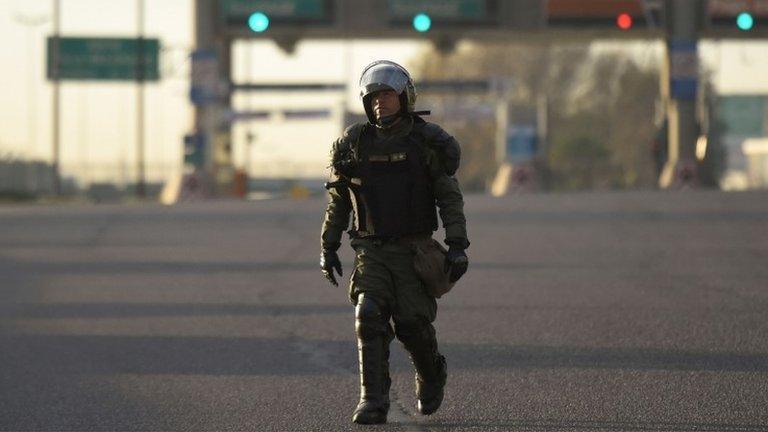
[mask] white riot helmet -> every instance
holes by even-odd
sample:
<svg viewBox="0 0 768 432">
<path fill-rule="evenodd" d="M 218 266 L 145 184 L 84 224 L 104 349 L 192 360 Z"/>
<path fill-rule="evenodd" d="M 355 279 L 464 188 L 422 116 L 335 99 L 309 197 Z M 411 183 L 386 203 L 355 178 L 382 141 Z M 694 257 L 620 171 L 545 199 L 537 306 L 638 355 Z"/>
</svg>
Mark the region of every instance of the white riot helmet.
<svg viewBox="0 0 768 432">
<path fill-rule="evenodd" d="M 413 81 L 409 73 L 405 68 L 394 62 L 386 60 L 378 60 L 365 67 L 363 71 L 359 82 L 360 92 L 366 114 L 370 123 L 376 125 L 376 118 L 373 112 L 371 104 L 371 98 L 374 93 L 384 90 L 393 90 L 399 95 L 401 110 L 401 114 L 414 113 L 415 103 L 417 95 Z"/>
</svg>

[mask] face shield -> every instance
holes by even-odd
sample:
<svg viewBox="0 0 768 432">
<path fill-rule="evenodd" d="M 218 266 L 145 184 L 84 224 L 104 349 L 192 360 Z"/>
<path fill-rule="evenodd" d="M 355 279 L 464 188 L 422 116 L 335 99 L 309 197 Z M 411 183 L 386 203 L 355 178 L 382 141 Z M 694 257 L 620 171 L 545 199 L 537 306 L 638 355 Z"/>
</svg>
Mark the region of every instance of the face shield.
<svg viewBox="0 0 768 432">
<path fill-rule="evenodd" d="M 409 79 L 408 75 L 400 68 L 390 63 L 382 62 L 366 69 L 360 79 L 360 97 L 364 98 L 376 92 L 389 89 L 394 90 L 397 94 L 401 94 L 405 89 Z"/>
</svg>

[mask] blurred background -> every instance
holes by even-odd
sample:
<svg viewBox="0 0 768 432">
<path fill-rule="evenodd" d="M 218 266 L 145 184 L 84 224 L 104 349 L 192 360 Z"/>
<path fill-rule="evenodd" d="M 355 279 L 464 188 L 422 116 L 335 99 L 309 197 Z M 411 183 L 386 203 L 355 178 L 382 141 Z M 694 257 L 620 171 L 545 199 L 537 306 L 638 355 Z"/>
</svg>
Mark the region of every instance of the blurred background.
<svg viewBox="0 0 768 432">
<path fill-rule="evenodd" d="M 287 193 L 301 196 L 322 192 L 330 146 L 346 125 L 364 119 L 356 82 L 366 63 L 383 58 L 400 62 L 413 73 L 419 94 L 417 108 L 433 110 L 428 120 L 441 124 L 462 142 L 464 154 L 459 176 L 465 190 L 498 194 L 534 191 L 641 189 L 693 187 L 741 190 L 768 186 L 768 43 L 768 0 L 721 0 L 674 2 L 633 0 L 536 1 L 530 0 L 109 0 L 4 0 L 0 0 L 0 58 L 5 66 L 0 75 L 0 192 L 4 199 L 33 199 L 49 196 L 84 197 L 95 200 L 162 199 L 166 203 L 214 196 L 261 197 Z"/>
</svg>

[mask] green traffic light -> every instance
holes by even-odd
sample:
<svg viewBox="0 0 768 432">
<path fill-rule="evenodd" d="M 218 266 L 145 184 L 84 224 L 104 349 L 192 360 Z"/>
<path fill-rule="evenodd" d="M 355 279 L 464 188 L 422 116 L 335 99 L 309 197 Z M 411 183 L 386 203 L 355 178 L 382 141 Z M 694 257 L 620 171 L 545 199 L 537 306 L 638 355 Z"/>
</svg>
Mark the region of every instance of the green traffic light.
<svg viewBox="0 0 768 432">
<path fill-rule="evenodd" d="M 737 16 L 736 24 L 739 29 L 743 31 L 747 31 L 752 29 L 754 25 L 754 18 L 750 13 L 744 12 Z"/>
<path fill-rule="evenodd" d="M 413 26 L 416 31 L 421 32 L 427 32 L 431 27 L 432 22 L 430 16 L 424 13 L 420 13 L 414 16 L 413 22 Z"/>
<path fill-rule="evenodd" d="M 261 12 L 255 12 L 249 17 L 248 21 L 248 25 L 251 30 L 258 33 L 266 31 L 269 26 L 269 19 L 267 15 Z"/>
</svg>

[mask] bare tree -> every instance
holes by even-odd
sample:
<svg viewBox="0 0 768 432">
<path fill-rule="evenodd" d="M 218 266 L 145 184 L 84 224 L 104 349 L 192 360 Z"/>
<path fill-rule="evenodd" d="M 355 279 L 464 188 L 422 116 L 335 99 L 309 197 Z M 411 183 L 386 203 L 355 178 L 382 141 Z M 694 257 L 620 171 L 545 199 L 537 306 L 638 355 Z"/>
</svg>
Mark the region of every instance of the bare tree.
<svg viewBox="0 0 768 432">
<path fill-rule="evenodd" d="M 415 71 L 421 79 L 485 79 L 489 77 L 509 78 L 514 84 L 509 103 L 530 107 L 533 111 L 538 96 L 546 96 L 549 108 L 549 140 L 546 157 L 546 172 L 550 174 L 548 185 L 556 189 L 649 187 L 656 184 L 650 146 L 654 132 L 654 112 L 659 92 L 658 73 L 654 65 L 641 66 L 629 56 L 618 53 L 592 54 L 587 44 L 528 44 L 501 43 L 483 45 L 465 44 L 448 56 L 436 51 L 428 51 L 417 61 Z M 495 173 L 494 146 L 494 133 L 487 122 L 466 122 L 451 129 L 462 143 L 464 152 L 463 168 L 460 172 L 463 182 L 475 188 L 482 188 Z M 428 99 L 431 104 L 466 104 L 467 98 L 443 96 Z"/>
</svg>

